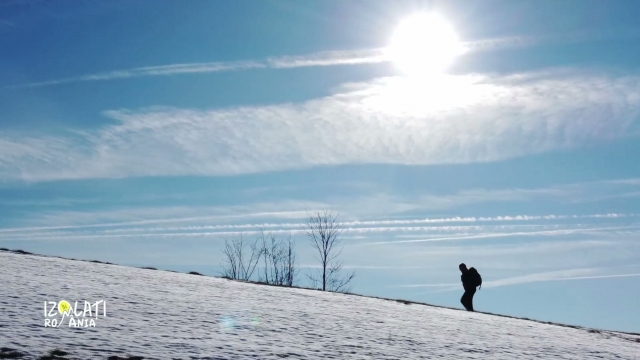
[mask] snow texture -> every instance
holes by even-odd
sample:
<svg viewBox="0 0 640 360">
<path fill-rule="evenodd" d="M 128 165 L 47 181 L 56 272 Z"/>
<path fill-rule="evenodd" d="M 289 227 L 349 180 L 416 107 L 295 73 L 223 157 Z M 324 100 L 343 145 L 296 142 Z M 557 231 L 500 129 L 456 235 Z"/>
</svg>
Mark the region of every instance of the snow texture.
<svg viewBox="0 0 640 360">
<path fill-rule="evenodd" d="M 210 277 L 53 258 L 0 252 L 2 292 L 0 298 L 0 346 L 16 348 L 33 358 L 57 347 L 81 359 L 99 359 L 114 355 L 138 355 L 150 359 L 282 359 L 613 359 L 640 359 L 640 336 L 621 333 L 560 326 L 519 319 L 371 298 L 301 289 L 263 286 Z M 105 300 L 107 317 L 97 319 L 95 328 L 44 328 L 44 302 L 63 300 L 74 302 Z"/>
</svg>

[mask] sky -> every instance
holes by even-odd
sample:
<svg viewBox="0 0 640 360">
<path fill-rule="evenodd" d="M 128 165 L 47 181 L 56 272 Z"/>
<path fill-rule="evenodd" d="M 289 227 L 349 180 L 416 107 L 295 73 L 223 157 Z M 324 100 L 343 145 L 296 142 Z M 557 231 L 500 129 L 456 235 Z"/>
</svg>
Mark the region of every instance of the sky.
<svg viewBox="0 0 640 360">
<path fill-rule="evenodd" d="M 295 238 L 300 264 L 299 285 L 306 286 L 306 274 L 318 268 L 304 228 L 308 215 L 327 209 L 339 216 L 344 269 L 356 271 L 353 292 L 458 307 L 461 294 L 459 262 L 478 268 L 485 282 L 474 299 L 477 310 L 608 329 L 639 332 L 640 258 L 640 33 L 638 1 L 310 1 L 92 1 L 62 2 L 10 0 L 0 2 L 0 247 L 52 255 L 219 275 L 224 241 L 239 237 L 254 239 L 261 230 Z"/>
</svg>

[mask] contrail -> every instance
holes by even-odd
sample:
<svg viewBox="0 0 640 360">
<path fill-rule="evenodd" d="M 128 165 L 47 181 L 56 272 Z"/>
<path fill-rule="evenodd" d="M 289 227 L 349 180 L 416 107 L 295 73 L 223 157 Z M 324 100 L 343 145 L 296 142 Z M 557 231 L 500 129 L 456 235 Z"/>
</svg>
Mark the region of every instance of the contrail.
<svg viewBox="0 0 640 360">
<path fill-rule="evenodd" d="M 486 217 L 459 217 L 414 219 L 402 220 L 345 221 L 337 224 L 343 227 L 358 226 L 401 225 L 436 223 L 446 223 L 501 222 L 544 220 L 597 218 L 615 218 L 634 217 L 638 214 L 628 214 L 608 213 L 606 214 L 578 215 L 545 215 L 537 216 L 525 215 Z M 250 214 L 228 215 L 218 215 L 162 219 L 154 219 L 124 222 L 114 222 L 79 225 L 43 226 L 35 227 L 24 227 L 0 229 L 0 233 L 37 231 L 44 230 L 52 230 L 93 228 L 106 227 L 129 226 L 162 223 L 174 223 L 184 221 L 212 220 L 216 219 L 249 216 L 274 215 L 292 213 L 300 214 L 305 213 L 300 211 L 285 211 L 281 212 L 270 212 Z M 307 223 L 257 223 L 255 224 L 232 224 L 187 226 L 170 228 L 158 228 L 157 230 L 188 230 L 251 228 L 299 228 L 306 227 Z M 152 228 L 145 231 L 156 230 Z"/>
<path fill-rule="evenodd" d="M 497 233 L 474 235 L 464 236 L 446 237 L 422 239 L 403 240 L 374 242 L 352 245 L 352 247 L 390 244 L 413 243 L 428 242 L 454 240 L 474 239 L 487 238 L 492 238 L 537 235 L 553 235 L 560 234 L 560 235 L 584 232 L 607 230 L 614 230 L 634 228 L 640 228 L 640 226 L 626 226 L 622 227 L 604 227 L 592 228 L 574 229 L 552 230 L 525 232 Z"/>
<path fill-rule="evenodd" d="M 587 280 L 613 278 L 636 277 L 640 276 L 640 273 L 632 273 L 628 274 L 597 275 L 589 276 L 583 276 L 567 277 L 553 278 L 527 279 L 520 282 L 515 281 L 502 284 L 492 284 L 492 282 L 487 282 L 483 283 L 483 287 L 487 288 L 492 287 L 497 287 L 517 285 L 534 282 L 564 281 Z M 442 284 L 415 284 L 394 286 L 394 287 L 411 288 L 445 288 L 433 292 L 438 293 L 453 291 L 457 291 L 461 289 L 461 283 L 444 283 Z M 509 278 L 505 278 L 507 279 L 495 280 L 496 282 L 511 279 Z"/>
<path fill-rule="evenodd" d="M 88 74 L 73 77 L 6 86 L 0 89 L 12 89 L 40 87 L 82 82 L 111 80 L 155 76 L 164 76 L 177 74 L 226 72 L 259 69 L 285 69 L 307 67 L 355 65 L 386 62 L 390 61 L 384 47 L 368 49 L 327 51 L 303 55 L 272 57 L 262 60 L 245 60 L 225 62 L 214 62 L 184 63 L 141 67 Z M 460 43 L 467 53 L 489 51 L 510 48 L 519 48 L 536 46 L 541 43 L 555 43 L 578 42 L 618 37 L 633 38 L 640 36 L 640 29 L 629 29 L 623 33 L 614 31 L 586 32 L 555 34 L 544 36 L 517 36 L 469 41 Z"/>
</svg>

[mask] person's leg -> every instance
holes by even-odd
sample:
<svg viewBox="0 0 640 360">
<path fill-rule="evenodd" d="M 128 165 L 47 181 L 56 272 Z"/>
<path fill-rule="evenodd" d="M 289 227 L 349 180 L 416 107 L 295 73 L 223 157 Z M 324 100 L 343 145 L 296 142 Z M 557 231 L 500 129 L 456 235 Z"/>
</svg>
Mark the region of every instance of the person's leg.
<svg viewBox="0 0 640 360">
<path fill-rule="evenodd" d="M 465 308 L 467 310 L 471 309 L 470 308 L 469 299 L 469 292 L 467 291 L 466 290 L 460 300 L 462 304 Z"/>
<path fill-rule="evenodd" d="M 468 305 L 467 310 L 472 311 L 474 311 L 473 304 L 473 297 L 476 291 L 475 289 L 472 290 L 464 293 L 467 294 L 468 292 Z"/>
</svg>

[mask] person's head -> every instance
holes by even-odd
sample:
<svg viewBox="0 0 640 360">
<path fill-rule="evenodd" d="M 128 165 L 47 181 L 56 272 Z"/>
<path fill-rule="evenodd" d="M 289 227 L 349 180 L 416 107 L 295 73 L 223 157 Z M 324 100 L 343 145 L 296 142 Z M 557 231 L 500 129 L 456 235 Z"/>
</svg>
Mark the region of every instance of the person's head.
<svg viewBox="0 0 640 360">
<path fill-rule="evenodd" d="M 459 266 L 460 271 L 464 273 L 465 272 L 467 271 L 467 267 L 466 264 L 462 263 Z"/>
</svg>

